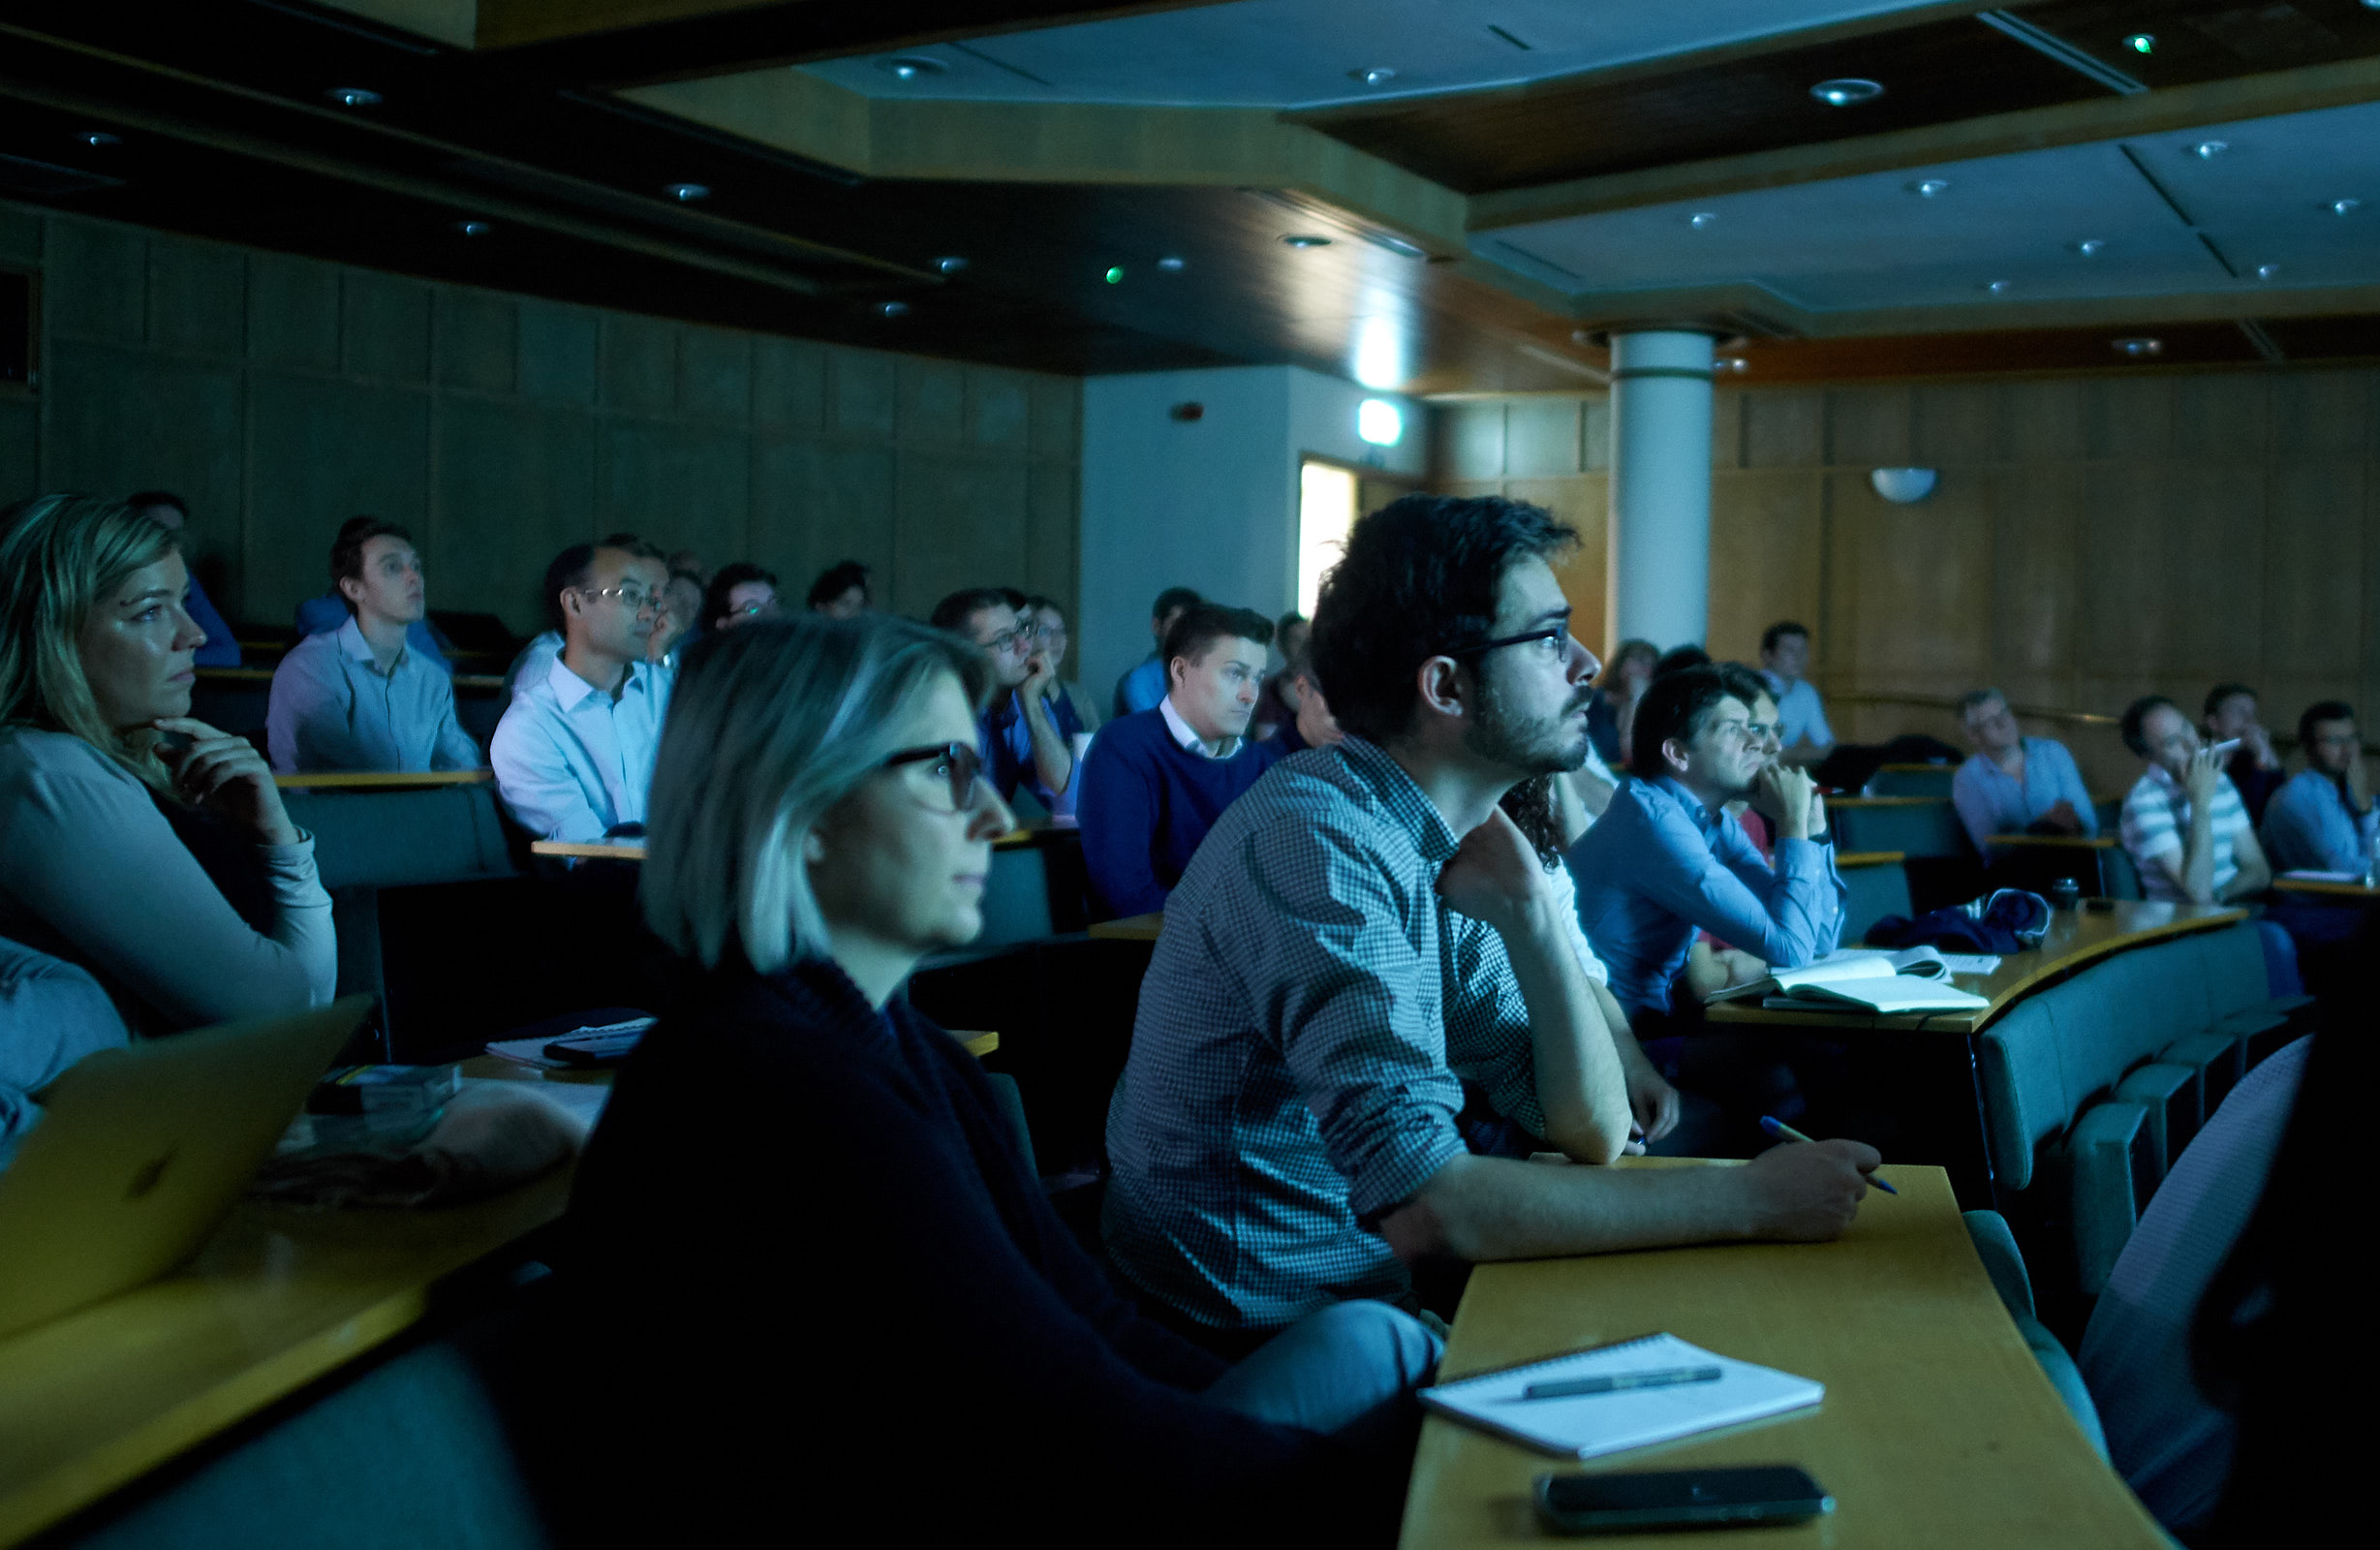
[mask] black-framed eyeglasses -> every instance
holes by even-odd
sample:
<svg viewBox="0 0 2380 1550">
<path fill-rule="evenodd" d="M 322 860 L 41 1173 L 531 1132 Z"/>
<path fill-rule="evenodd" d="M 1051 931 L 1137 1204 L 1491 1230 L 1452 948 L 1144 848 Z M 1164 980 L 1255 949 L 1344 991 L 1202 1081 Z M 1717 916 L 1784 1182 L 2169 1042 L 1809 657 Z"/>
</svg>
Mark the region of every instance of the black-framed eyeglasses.
<svg viewBox="0 0 2380 1550">
<path fill-rule="evenodd" d="M 1444 655 L 1457 657 L 1481 654 L 1492 650 L 1542 641 L 1549 643 L 1551 649 L 1546 654 L 1552 656 L 1566 656 L 1571 645 L 1571 634 L 1566 623 L 1530 632 L 1447 650 Z"/>
<path fill-rule="evenodd" d="M 974 744 L 955 742 L 902 750 L 886 758 L 882 763 L 888 768 L 933 760 L 937 767 L 931 772 L 943 775 L 947 779 L 953 812 L 965 812 L 970 807 L 982 767 L 981 756 Z"/>
</svg>

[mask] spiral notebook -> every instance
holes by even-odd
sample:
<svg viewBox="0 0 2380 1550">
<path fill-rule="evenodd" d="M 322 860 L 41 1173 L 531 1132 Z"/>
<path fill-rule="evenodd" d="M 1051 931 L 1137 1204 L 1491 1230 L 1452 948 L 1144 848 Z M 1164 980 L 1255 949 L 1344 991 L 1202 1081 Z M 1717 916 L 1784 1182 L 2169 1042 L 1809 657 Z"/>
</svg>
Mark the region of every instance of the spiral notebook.
<svg viewBox="0 0 2380 1550">
<path fill-rule="evenodd" d="M 1422 1390 L 1418 1399 L 1431 1410 L 1537 1450 L 1584 1460 L 1817 1405 L 1826 1391 L 1818 1381 L 1710 1352 L 1665 1332 L 1474 1376 Z M 1718 1368 L 1718 1380 L 1551 1399 L 1527 1400 L 1520 1397 L 1531 1384 L 1674 1368 Z"/>
</svg>

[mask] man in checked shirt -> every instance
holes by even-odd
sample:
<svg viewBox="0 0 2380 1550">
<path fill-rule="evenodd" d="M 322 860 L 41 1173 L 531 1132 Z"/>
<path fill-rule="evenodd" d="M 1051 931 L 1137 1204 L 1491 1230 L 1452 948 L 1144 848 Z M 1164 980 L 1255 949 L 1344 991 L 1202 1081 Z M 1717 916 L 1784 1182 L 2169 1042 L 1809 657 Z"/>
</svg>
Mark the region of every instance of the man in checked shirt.
<svg viewBox="0 0 2380 1550">
<path fill-rule="evenodd" d="M 1503 499 L 1409 496 L 1359 520 L 1319 597 L 1311 652 L 1345 740 L 1285 760 L 1224 811 L 1175 889 L 1140 1000 L 1130 1057 L 1110 1107 L 1104 1236 L 1117 1265 L 1147 1300 L 1220 1349 L 1245 1351 L 1314 1308 L 1351 1296 L 1410 1302 L 1415 1264 L 1542 1256 L 1748 1237 L 1825 1239 L 1849 1224 L 1878 1154 L 1856 1141 L 1779 1147 L 1743 1168 L 1646 1171 L 1533 1165 L 1514 1156 L 1538 1141 L 1587 1164 L 1606 1164 L 1675 1113 L 1674 1099 L 1591 983 L 1575 935 L 1575 911 L 1541 853 L 1497 804 L 1519 782 L 1583 763 L 1595 659 L 1569 635 L 1570 610 L 1550 566 L 1577 542 L 1574 532 L 1538 507 Z M 1480 1156 L 1464 1139 L 1518 1129 L 1522 1140 Z"/>
</svg>

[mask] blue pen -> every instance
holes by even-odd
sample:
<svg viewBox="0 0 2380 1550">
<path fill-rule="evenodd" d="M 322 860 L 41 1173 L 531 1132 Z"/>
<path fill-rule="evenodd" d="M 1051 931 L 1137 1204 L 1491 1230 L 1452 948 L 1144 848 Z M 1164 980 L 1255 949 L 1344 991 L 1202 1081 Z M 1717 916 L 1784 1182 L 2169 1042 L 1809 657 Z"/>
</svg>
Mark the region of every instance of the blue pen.
<svg viewBox="0 0 2380 1550">
<path fill-rule="evenodd" d="M 1808 1143 L 1813 1139 L 1770 1116 L 1763 1116 L 1759 1122 L 1761 1129 L 1772 1137 L 1785 1142 Z M 1871 1174 L 1868 1175 L 1868 1182 L 1877 1189 L 1897 1196 L 1898 1192 L 1891 1184 Z"/>
</svg>

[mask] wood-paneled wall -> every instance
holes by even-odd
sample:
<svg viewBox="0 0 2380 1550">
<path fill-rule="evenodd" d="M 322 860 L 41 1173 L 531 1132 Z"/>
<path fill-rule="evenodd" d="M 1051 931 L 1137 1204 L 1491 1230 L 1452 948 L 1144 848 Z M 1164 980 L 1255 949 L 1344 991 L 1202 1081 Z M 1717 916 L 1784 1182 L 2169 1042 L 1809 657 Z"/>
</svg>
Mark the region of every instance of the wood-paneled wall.
<svg viewBox="0 0 2380 1550">
<path fill-rule="evenodd" d="M 2213 682 L 2237 677 L 2261 689 L 2268 724 L 2284 730 L 2314 698 L 2345 697 L 2380 724 L 2380 375 L 2367 370 L 2271 368 L 1721 390 L 1715 408 L 1711 630 L 1714 654 L 1752 661 L 1767 623 L 1796 617 L 1814 630 L 1814 677 L 1833 700 L 1863 693 L 1951 695 L 1994 682 L 2016 701 L 2114 714 L 2139 694 L 2164 692 L 2192 709 Z M 1579 525 L 1589 550 L 1565 577 L 1590 640 L 1609 637 L 1603 600 L 1607 536 L 1608 401 L 1597 395 L 1451 405 L 1438 418 L 1437 486 L 1458 492 L 1496 490 L 1543 502 Z M 1837 732 L 1868 741 L 1913 729 L 1963 741 L 1947 716 L 1841 702 Z M 2066 732 L 2096 790 L 2119 790 L 2138 771 L 2111 731 Z M 1869 471 L 1901 464 L 1937 468 L 1939 484 L 1924 503 L 1894 507 L 1871 492 Z"/>
<path fill-rule="evenodd" d="M 325 589 L 327 546 L 341 519 L 367 511 L 409 525 L 423 551 L 433 607 L 498 612 L 516 633 L 539 629 L 542 568 L 566 545 L 625 528 L 716 563 L 750 557 L 776 571 L 795 599 L 825 565 L 854 557 L 876 568 L 881 604 L 918 615 L 962 585 L 1009 584 L 1073 602 L 1076 588 L 1079 381 L 695 326 L 438 284 L 0 204 L 0 265 L 39 270 L 44 286 L 39 390 L 0 398 L 0 502 L 50 487 L 110 494 L 162 485 L 189 498 L 201 574 L 229 617 L 286 626 L 299 599 Z"/>
</svg>

